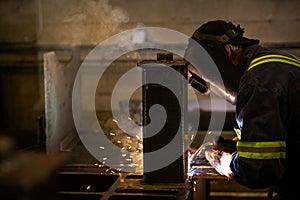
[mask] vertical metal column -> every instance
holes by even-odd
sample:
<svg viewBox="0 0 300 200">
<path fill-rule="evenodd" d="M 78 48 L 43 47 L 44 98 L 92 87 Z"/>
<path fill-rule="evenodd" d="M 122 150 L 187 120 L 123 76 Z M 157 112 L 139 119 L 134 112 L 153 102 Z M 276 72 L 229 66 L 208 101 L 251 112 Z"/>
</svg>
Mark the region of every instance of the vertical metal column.
<svg viewBox="0 0 300 200">
<path fill-rule="evenodd" d="M 165 152 L 165 155 L 176 154 L 181 156 L 170 164 L 162 168 L 155 171 L 148 171 L 148 166 L 153 165 L 153 160 L 144 157 L 144 183 L 184 183 L 186 176 L 186 163 L 184 145 L 185 123 L 186 119 L 187 101 L 187 86 L 186 82 L 187 74 L 187 64 L 182 61 L 178 62 L 173 60 L 173 55 L 168 53 L 157 54 L 157 60 L 151 61 L 146 61 L 141 63 L 143 71 L 143 120 L 144 126 L 150 123 L 149 110 L 154 104 L 158 104 L 164 107 L 167 113 L 167 118 L 163 128 L 156 134 L 150 137 L 147 137 L 147 130 L 144 129 L 143 134 L 143 152 L 146 153 L 155 151 L 162 148 L 170 142 L 179 131 L 181 136 L 178 148 L 177 148 L 172 152 Z M 165 67 L 171 67 L 180 73 L 176 73 L 176 77 L 172 77 L 172 81 L 168 82 L 167 76 L 170 75 L 162 69 L 162 65 Z M 164 86 L 155 83 L 145 84 L 149 78 L 156 77 L 156 81 L 163 83 Z M 176 87 L 175 91 L 178 91 L 178 94 L 174 94 L 170 89 Z M 151 69 L 148 69 L 147 66 L 151 66 Z M 142 66 L 146 63 L 145 67 Z M 157 69 L 154 67 L 157 65 Z"/>
</svg>

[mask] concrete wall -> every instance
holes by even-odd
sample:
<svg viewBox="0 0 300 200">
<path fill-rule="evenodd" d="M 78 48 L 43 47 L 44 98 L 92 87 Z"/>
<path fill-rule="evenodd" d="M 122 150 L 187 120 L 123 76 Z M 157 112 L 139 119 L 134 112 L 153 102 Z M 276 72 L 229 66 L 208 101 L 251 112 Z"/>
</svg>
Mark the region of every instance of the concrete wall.
<svg viewBox="0 0 300 200">
<path fill-rule="evenodd" d="M 280 47 L 293 47 L 292 51 L 299 55 L 300 39 L 300 1 L 296 0 L 209 0 L 153 0 L 149 1 L 143 0 L 104 0 L 100 1 L 86 0 L 13 0 L 11 1 L 0 1 L 0 40 L 1 116 L 0 129 L 7 132 L 17 132 L 21 138 L 23 132 L 29 132 L 34 135 L 37 130 L 36 123 L 36 116 L 44 115 L 43 54 L 49 51 L 56 51 L 59 60 L 63 63 L 67 63 L 71 60 L 74 46 L 81 46 L 81 60 L 85 57 L 94 46 L 115 34 L 125 30 L 137 27 L 147 27 L 151 26 L 167 28 L 181 32 L 189 36 L 200 24 L 213 19 L 222 19 L 241 24 L 246 30 L 246 36 L 260 39 L 263 44 Z M 142 58 L 130 55 L 131 62 Z M 111 70 L 112 72 L 107 81 L 113 79 L 115 70 Z"/>
<path fill-rule="evenodd" d="M 103 40 L 120 31 L 140 26 L 152 26 L 163 27 L 173 29 L 189 35 L 202 23 L 214 19 L 222 19 L 229 20 L 235 23 L 240 23 L 246 30 L 247 36 L 256 38 L 260 38 L 263 43 L 299 43 L 300 19 L 299 8 L 300 10 L 300 3 L 296 0 L 288 0 L 284 1 L 276 0 L 191 0 L 184 1 L 178 0 L 109 0 L 96 1 L 90 0 L 83 1 L 77 0 L 25 0 L 15 1 L 0 1 L 1 17 L 0 23 L 1 33 L 0 41 L 9 42 L 31 42 L 35 41 L 39 44 L 49 44 L 53 45 L 74 43 L 85 44 L 94 44 Z"/>
</svg>

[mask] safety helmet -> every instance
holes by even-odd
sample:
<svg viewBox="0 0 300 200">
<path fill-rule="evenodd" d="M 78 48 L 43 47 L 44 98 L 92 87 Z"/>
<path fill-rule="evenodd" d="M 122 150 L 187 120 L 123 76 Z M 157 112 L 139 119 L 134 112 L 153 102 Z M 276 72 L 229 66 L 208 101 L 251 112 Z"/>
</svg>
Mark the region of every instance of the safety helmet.
<svg viewBox="0 0 300 200">
<path fill-rule="evenodd" d="M 195 31 L 192 36 L 192 38 L 199 42 L 203 40 L 211 40 L 223 43 L 228 43 L 234 45 L 242 45 L 255 44 L 259 43 L 259 40 L 254 39 L 250 39 L 246 37 L 243 36 L 244 32 L 244 29 L 240 27 L 240 25 L 235 26 L 232 22 L 228 22 L 221 20 L 213 20 L 215 21 L 210 21 L 202 25 L 197 29 Z"/>
<path fill-rule="evenodd" d="M 184 58 L 191 63 L 192 60 L 192 65 L 199 71 L 203 79 L 207 82 L 210 87 L 210 91 L 222 96 L 228 101 L 233 104 L 235 104 L 235 102 L 241 76 L 241 73 L 238 68 L 234 66 L 224 49 L 224 44 L 229 44 L 243 46 L 259 43 L 259 40 L 254 39 L 250 39 L 243 36 L 244 30 L 239 25 L 235 26 L 232 22 L 228 22 L 221 20 L 213 20 L 215 21 L 210 21 L 202 25 L 197 29 L 195 30 L 193 34 L 189 40 L 189 43 L 186 49 Z M 202 54 L 200 55 L 201 50 L 198 46 L 200 45 L 204 48 L 214 62 L 217 67 L 217 72 L 212 69 L 212 66 L 204 65 L 202 64 L 205 59 Z M 218 72 L 221 76 L 221 79 L 217 74 Z"/>
</svg>

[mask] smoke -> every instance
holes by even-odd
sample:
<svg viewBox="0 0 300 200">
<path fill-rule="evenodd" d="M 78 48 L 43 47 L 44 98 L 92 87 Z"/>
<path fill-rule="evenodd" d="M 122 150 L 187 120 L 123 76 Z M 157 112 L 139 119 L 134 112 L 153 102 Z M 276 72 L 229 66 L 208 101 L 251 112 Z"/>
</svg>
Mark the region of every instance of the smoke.
<svg viewBox="0 0 300 200">
<path fill-rule="evenodd" d="M 124 9 L 110 5 L 108 0 L 92 0 L 86 1 L 60 0 L 58 1 L 52 1 L 45 2 L 44 8 L 47 7 L 48 13 L 45 26 L 51 27 L 47 34 L 51 34 L 50 38 L 60 44 L 81 45 L 94 45 L 121 31 L 120 26 L 129 22 L 129 15 Z"/>
</svg>

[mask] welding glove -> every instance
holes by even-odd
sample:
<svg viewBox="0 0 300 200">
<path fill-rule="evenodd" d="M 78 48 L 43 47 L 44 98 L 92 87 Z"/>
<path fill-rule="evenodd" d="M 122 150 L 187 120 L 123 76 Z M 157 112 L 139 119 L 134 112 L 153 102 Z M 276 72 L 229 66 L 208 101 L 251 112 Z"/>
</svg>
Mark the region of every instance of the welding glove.
<svg viewBox="0 0 300 200">
<path fill-rule="evenodd" d="M 224 152 L 222 154 L 217 150 L 211 149 L 213 150 L 207 150 L 205 153 L 205 157 L 209 162 L 211 166 L 215 168 L 215 169 L 219 174 L 227 176 L 228 178 L 232 178 L 232 173 L 230 169 L 230 164 L 232 155 L 230 153 Z"/>
<path fill-rule="evenodd" d="M 232 172 L 230 168 L 231 158 L 232 160 L 232 154 L 226 152 L 224 153 L 223 153 L 220 159 L 220 163 L 217 165 L 216 165 L 215 169 L 220 173 L 228 177 L 228 178 L 232 178 Z"/>
</svg>

